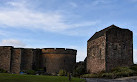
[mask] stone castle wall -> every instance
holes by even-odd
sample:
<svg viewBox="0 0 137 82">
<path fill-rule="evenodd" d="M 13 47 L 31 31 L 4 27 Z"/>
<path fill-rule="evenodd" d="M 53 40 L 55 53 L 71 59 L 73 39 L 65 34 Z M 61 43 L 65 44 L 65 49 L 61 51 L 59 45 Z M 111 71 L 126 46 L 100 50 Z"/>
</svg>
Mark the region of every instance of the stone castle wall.
<svg viewBox="0 0 137 82">
<path fill-rule="evenodd" d="M 41 61 L 42 57 L 41 59 L 42 54 L 42 50 L 40 49 L 33 49 L 33 59 L 32 63 L 33 61 L 32 65 L 32 69 L 35 70 L 36 70 L 41 68 L 40 64 L 41 66 Z"/>
<path fill-rule="evenodd" d="M 11 72 L 14 73 L 20 73 L 20 69 L 21 59 L 22 49 L 20 48 L 13 48 L 12 50 L 11 63 Z"/>
<path fill-rule="evenodd" d="M 7 71 L 8 72 L 10 72 L 11 60 L 12 47 L 10 46 L 0 46 L 0 69 L 3 69 Z"/>
<path fill-rule="evenodd" d="M 50 49 L 48 48 L 46 49 L 42 49 L 43 58 L 42 56 L 43 60 L 43 62 L 46 62 L 44 63 L 43 64 L 44 68 L 45 68 L 47 73 L 57 73 L 60 72 L 58 71 L 62 69 L 68 71 L 68 72 L 72 72 L 73 68 L 73 67 L 76 63 L 76 52 L 78 51 L 70 49 L 58 48 L 57 49 L 51 48 Z"/>
<path fill-rule="evenodd" d="M 60 48 L 56 49 L 39 49 L 23 48 L 14 48 L 11 46 L 1 46 L 0 49 L 0 69 L 3 69 L 9 72 L 14 73 L 20 73 L 20 71 L 33 70 L 44 69 L 44 71 L 46 66 L 47 72 L 48 73 L 55 73 L 59 72 L 59 70 L 63 69 L 67 71 L 72 72 L 72 68 L 73 66 L 76 62 L 76 52 L 78 51 L 71 49 Z"/>
<path fill-rule="evenodd" d="M 21 61 L 21 71 L 26 70 L 32 70 L 33 56 L 33 49 L 31 49 L 27 48 L 29 49 L 25 48 L 23 50 L 22 48 Z"/>
<path fill-rule="evenodd" d="M 133 65 L 133 33 L 131 31 L 117 28 L 116 28 L 109 30 L 107 33 L 107 44 L 106 49 L 107 47 L 106 53 L 107 51 L 106 58 L 107 58 L 106 63 L 106 68 L 107 68 L 106 70 L 108 71 L 112 69 L 113 68 L 120 66 L 128 66 Z"/>
<path fill-rule="evenodd" d="M 107 36 L 103 35 L 105 36 L 102 36 L 98 38 L 93 40 L 89 40 L 87 46 L 87 53 L 88 51 L 87 56 L 87 72 L 91 73 L 95 73 L 100 72 L 106 69 L 105 66 L 106 62 L 105 64 L 105 55 L 106 51 L 105 53 L 106 44 L 106 40 L 105 37 Z"/>
</svg>

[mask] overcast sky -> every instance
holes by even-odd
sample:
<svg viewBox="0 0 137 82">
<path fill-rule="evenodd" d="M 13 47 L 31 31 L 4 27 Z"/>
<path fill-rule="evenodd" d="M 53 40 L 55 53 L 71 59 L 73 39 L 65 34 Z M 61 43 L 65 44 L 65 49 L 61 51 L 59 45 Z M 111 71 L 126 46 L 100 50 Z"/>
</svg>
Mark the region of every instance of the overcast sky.
<svg viewBox="0 0 137 82">
<path fill-rule="evenodd" d="M 45 48 L 71 48 L 76 49 L 78 50 L 77 57 L 77 61 L 83 61 L 85 58 L 87 54 L 86 50 L 87 46 L 87 41 L 95 32 L 107 27 L 113 24 L 122 28 L 126 28 L 132 30 L 134 33 L 134 62 L 137 62 L 137 0 L 0 0 L 0 45 L 8 45 L 8 46 L 12 45 L 16 47 Z"/>
</svg>

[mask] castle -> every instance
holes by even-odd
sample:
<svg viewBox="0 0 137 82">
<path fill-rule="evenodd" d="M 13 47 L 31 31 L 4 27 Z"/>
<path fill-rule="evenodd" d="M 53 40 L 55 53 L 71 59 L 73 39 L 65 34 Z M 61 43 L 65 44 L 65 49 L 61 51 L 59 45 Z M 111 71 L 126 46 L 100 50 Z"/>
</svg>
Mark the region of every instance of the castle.
<svg viewBox="0 0 137 82">
<path fill-rule="evenodd" d="M 87 72 L 90 73 L 97 73 L 103 71 L 109 71 L 114 68 L 120 66 L 128 66 L 133 65 L 133 35 L 132 31 L 131 31 L 127 29 L 123 29 L 118 27 L 114 25 L 112 25 L 100 31 L 95 33 L 87 42 Z"/>
<path fill-rule="evenodd" d="M 85 60 L 86 64 L 86 69 L 88 73 L 97 73 L 103 71 L 109 71 L 114 68 L 116 67 L 123 66 L 128 66 L 133 65 L 133 34 L 131 30 L 125 29 L 120 28 L 114 25 L 112 25 L 100 31 L 95 33 L 87 42 L 87 56 Z M 46 73 L 50 74 L 55 73 L 57 74 L 61 69 L 65 70 L 68 72 L 72 72 L 74 68 L 73 67 L 76 63 L 76 58 L 77 50 L 72 49 L 58 48 L 45 48 L 41 49 L 21 48 L 15 48 L 11 46 L 0 46 L 0 69 L 3 69 L 10 73 L 20 73 L 21 71 L 30 70 L 44 69 Z"/>
<path fill-rule="evenodd" d="M 56 74 L 61 70 L 66 70 L 68 72 L 72 72 L 73 68 L 73 64 L 74 66 L 76 63 L 76 56 L 77 50 L 72 49 L 58 48 L 47 48 L 39 49 L 23 48 L 15 48 L 11 46 L 0 46 L 0 69 L 3 69 L 10 73 L 20 73 L 22 71 L 29 70 L 33 70 L 44 69 L 45 72 L 49 74 L 56 73 Z"/>
</svg>

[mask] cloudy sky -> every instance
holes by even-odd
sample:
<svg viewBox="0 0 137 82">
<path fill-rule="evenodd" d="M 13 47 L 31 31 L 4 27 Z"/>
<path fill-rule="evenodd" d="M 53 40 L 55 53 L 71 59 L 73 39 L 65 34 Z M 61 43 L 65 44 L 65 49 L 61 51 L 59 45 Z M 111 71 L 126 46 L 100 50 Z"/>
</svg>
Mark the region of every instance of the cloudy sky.
<svg viewBox="0 0 137 82">
<path fill-rule="evenodd" d="M 0 44 L 1 46 L 10 45 L 17 47 L 22 47 L 43 48 L 73 48 L 78 50 L 77 59 L 77 61 L 82 61 L 86 57 L 87 53 L 86 54 L 87 41 L 95 32 L 100 30 L 113 24 L 114 24 L 122 28 L 127 28 L 133 31 L 134 33 L 134 62 L 137 62 L 137 8 L 137 0 L 0 0 Z"/>
</svg>

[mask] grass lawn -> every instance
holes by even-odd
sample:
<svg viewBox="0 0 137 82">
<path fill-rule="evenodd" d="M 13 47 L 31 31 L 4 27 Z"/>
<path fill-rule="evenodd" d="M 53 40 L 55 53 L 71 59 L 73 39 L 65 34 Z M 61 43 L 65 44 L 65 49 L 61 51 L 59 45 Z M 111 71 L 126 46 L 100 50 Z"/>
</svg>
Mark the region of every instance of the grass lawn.
<svg viewBox="0 0 137 82">
<path fill-rule="evenodd" d="M 70 81 L 68 79 L 68 77 L 58 76 L 51 76 L 37 75 L 26 75 L 12 74 L 0 73 L 0 82 L 80 82 L 85 82 L 85 80 L 77 78 L 72 78 L 72 80 Z"/>
</svg>

